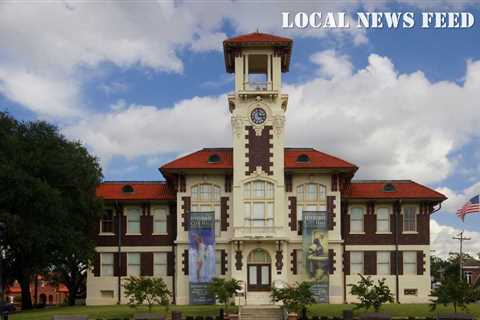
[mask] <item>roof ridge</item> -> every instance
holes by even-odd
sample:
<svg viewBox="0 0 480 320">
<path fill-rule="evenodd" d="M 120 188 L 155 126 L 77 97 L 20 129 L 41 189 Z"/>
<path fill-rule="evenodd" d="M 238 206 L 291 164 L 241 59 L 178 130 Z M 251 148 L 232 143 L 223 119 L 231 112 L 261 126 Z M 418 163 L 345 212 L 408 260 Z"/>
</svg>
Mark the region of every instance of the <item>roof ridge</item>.
<svg viewBox="0 0 480 320">
<path fill-rule="evenodd" d="M 312 148 L 314 151 L 322 154 L 336 159 L 344 162 L 356 168 L 358 168 L 359 167 L 354 164 L 350 162 L 336 156 L 332 155 L 331 154 L 320 151 L 314 148 Z"/>
</svg>

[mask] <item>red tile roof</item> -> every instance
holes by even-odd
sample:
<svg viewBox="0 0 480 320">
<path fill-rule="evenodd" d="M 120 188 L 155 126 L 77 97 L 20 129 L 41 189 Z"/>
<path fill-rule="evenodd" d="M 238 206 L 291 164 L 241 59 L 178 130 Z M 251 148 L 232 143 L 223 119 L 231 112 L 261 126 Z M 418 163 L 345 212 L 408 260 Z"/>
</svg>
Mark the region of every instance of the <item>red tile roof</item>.
<svg viewBox="0 0 480 320">
<path fill-rule="evenodd" d="M 207 148 L 195 152 L 172 161 L 164 165 L 159 169 L 162 171 L 185 169 L 233 169 L 233 153 L 232 148 Z M 285 148 L 285 169 L 346 169 L 356 171 L 357 167 L 351 163 L 330 155 L 323 153 L 311 148 Z M 221 161 L 217 163 L 208 163 L 209 156 L 216 155 L 220 156 Z M 298 162 L 297 159 L 299 155 L 306 155 L 310 158 L 308 162 Z"/>
<path fill-rule="evenodd" d="M 224 40 L 224 44 L 229 44 L 250 43 L 275 43 L 288 45 L 292 43 L 292 39 L 264 33 L 256 32 L 237 36 Z"/>
<path fill-rule="evenodd" d="M 376 180 L 372 181 L 356 181 L 354 179 L 345 192 L 344 197 L 352 199 L 430 199 L 444 201 L 442 200 L 448 199 L 444 195 L 430 188 L 410 180 L 399 180 L 389 181 L 391 180 L 380 181 Z M 389 183 L 394 186 L 394 191 L 384 191 L 384 186 Z"/>
<path fill-rule="evenodd" d="M 145 182 L 129 181 L 119 181 L 117 182 L 104 182 L 98 186 L 96 192 L 97 196 L 107 200 L 176 200 L 176 194 L 168 186 L 166 182 L 162 181 Z M 133 192 L 123 192 L 123 186 L 129 185 L 133 188 Z"/>
</svg>

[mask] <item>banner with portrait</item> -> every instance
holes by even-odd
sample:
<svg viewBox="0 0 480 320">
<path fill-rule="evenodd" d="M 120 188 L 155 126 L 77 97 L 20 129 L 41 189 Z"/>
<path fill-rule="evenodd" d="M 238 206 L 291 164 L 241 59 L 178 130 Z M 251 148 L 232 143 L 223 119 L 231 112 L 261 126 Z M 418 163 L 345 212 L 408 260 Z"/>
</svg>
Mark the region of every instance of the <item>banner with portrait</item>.
<svg viewBox="0 0 480 320">
<path fill-rule="evenodd" d="M 329 303 L 329 266 L 328 243 L 328 229 L 327 212 L 315 211 L 303 211 L 303 251 L 307 281 L 312 282 L 312 291 L 317 303 Z"/>
<path fill-rule="evenodd" d="M 215 275 L 215 219 L 214 212 L 190 212 L 189 244 L 188 256 L 189 266 L 189 292 L 190 304 L 215 304 L 215 298 L 208 294 L 208 284 Z"/>
</svg>

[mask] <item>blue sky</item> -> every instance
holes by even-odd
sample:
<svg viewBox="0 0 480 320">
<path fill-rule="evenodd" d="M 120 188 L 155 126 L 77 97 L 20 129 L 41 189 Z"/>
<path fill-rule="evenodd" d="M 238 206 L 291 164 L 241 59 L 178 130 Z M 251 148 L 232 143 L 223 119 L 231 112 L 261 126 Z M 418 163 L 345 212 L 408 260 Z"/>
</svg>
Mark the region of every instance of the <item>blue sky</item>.
<svg viewBox="0 0 480 320">
<path fill-rule="evenodd" d="M 287 118 L 287 146 L 312 146 L 360 165 L 359 178 L 413 179 L 445 193 L 449 198 L 440 212 L 435 214 L 431 237 L 439 252 L 448 252 L 440 243 L 456 244 L 450 240 L 451 234 L 464 228 L 479 239 L 471 247 L 480 245 L 480 215 L 468 217 L 464 225 L 453 212 L 469 198 L 480 191 L 480 139 L 478 103 L 480 98 L 480 6 L 467 1 L 433 1 L 426 9 L 425 2 L 405 1 L 340 1 L 300 2 L 293 4 L 269 2 L 260 4 L 242 1 L 194 2 L 90 3 L 62 2 L 38 5 L 0 3 L 0 41 L 10 45 L 0 47 L 0 108 L 23 120 L 43 119 L 55 123 L 67 137 L 80 140 L 101 160 L 106 180 L 161 180 L 157 168 L 163 163 L 200 147 L 231 146 L 228 110 L 225 95 L 233 89 L 232 75 L 225 73 L 221 41 L 227 37 L 256 30 L 288 36 L 295 39 L 290 73 L 284 75 L 285 89 L 290 96 Z M 417 17 L 422 11 L 470 11 L 476 18 L 476 24 L 470 29 L 422 29 L 417 25 L 413 29 L 285 30 L 281 28 L 281 11 L 299 11 L 346 12 L 354 17 L 356 11 L 414 11 Z"/>
</svg>

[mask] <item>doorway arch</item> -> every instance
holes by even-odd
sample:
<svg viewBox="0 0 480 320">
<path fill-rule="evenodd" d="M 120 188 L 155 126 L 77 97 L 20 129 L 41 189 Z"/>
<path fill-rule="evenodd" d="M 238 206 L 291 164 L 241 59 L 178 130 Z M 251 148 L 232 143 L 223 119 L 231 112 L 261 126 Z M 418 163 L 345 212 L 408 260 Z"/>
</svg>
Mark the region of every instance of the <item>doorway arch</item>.
<svg viewBox="0 0 480 320">
<path fill-rule="evenodd" d="M 269 254 L 265 249 L 258 248 L 251 251 L 248 256 L 247 263 L 247 275 L 248 291 L 271 291 L 271 258 Z"/>
</svg>

